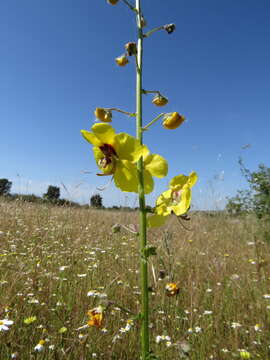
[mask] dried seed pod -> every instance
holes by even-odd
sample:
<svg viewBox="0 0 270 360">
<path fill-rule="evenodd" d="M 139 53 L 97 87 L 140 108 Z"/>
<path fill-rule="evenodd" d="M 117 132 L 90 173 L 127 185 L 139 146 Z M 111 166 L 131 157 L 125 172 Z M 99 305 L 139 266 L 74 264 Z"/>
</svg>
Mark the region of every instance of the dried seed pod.
<svg viewBox="0 0 270 360">
<path fill-rule="evenodd" d="M 136 55 L 137 53 L 137 46 L 135 42 L 128 42 L 125 46 L 125 48 L 129 56 Z"/>
<path fill-rule="evenodd" d="M 173 24 L 168 24 L 163 26 L 164 30 L 166 30 L 168 34 L 170 34 L 174 32 L 176 28 L 175 24 L 171 23 Z"/>
</svg>

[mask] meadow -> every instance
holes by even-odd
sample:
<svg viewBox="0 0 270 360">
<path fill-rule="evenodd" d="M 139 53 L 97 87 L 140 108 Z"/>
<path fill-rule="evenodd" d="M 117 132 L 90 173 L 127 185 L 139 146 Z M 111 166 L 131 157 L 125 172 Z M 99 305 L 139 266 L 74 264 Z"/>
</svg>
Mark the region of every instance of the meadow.
<svg viewBox="0 0 270 360">
<path fill-rule="evenodd" d="M 139 360 L 139 320 L 138 313 L 140 308 L 139 255 L 137 235 L 124 228 L 115 233 L 112 228 L 116 223 L 135 227 L 137 213 L 51 206 L 44 204 L 34 204 L 17 201 L 8 202 L 2 199 L 0 207 L 0 359 L 70 359 L 83 360 L 90 359 Z M 193 213 L 190 221 L 180 221 L 173 215 L 163 228 L 149 230 L 149 242 L 157 248 L 157 255 L 149 258 L 149 287 L 151 314 L 150 320 L 151 334 L 151 348 L 158 359 L 221 360 L 247 358 L 260 359 L 266 360 L 270 358 L 270 338 L 269 327 L 270 301 L 269 244 L 262 241 L 261 226 L 252 216 L 235 217 L 218 214 Z M 105 308 L 102 327 L 88 326 L 89 317 L 87 312 L 102 303 Z M 170 282 L 176 282 L 180 290 L 176 296 L 166 296 L 165 285 Z"/>
</svg>

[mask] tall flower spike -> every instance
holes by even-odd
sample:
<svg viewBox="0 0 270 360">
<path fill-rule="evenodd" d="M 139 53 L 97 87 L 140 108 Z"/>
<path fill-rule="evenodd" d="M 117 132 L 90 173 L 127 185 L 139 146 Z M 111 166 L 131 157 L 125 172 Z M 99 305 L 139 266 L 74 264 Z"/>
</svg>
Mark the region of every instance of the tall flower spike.
<svg viewBox="0 0 270 360">
<path fill-rule="evenodd" d="M 155 213 L 154 215 L 148 217 L 148 227 L 156 227 L 160 226 L 164 224 L 171 213 L 173 213 L 177 216 L 180 216 L 184 214 L 189 210 L 191 201 L 191 188 L 196 184 L 198 177 L 195 172 L 191 172 L 188 177 L 182 174 L 175 177 L 171 180 L 169 185 L 169 189 L 163 192 L 158 198 L 156 202 Z"/>
<path fill-rule="evenodd" d="M 123 67 L 124 66 L 128 64 L 129 62 L 129 61 L 126 55 L 124 54 L 120 56 L 115 59 L 115 60 L 117 64 L 118 65 Z"/>
<path fill-rule="evenodd" d="M 163 120 L 163 126 L 164 128 L 172 130 L 177 128 L 185 121 L 185 117 L 177 112 L 172 112 L 174 113 L 168 113 L 164 115 Z"/>
</svg>

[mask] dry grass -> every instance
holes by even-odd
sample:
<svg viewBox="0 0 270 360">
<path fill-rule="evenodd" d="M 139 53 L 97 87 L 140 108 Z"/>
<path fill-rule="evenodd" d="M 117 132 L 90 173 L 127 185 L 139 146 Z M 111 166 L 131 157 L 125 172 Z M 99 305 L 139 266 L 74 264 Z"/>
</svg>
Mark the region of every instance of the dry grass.
<svg viewBox="0 0 270 360">
<path fill-rule="evenodd" d="M 19 359 L 123 359 L 134 360 L 139 359 L 139 320 L 135 320 L 129 331 L 121 332 L 128 320 L 138 314 L 140 307 L 140 298 L 138 264 L 139 260 L 138 242 L 136 236 L 124 230 L 115 234 L 111 234 L 111 226 L 116 223 L 127 224 L 134 223 L 137 214 L 83 209 L 61 208 L 17 202 L 7 203 L 1 200 L 0 205 L 0 318 L 14 321 L 7 331 L 0 331 L 0 359 L 10 359 L 15 352 Z M 269 359 L 269 324 L 270 300 L 265 295 L 269 294 L 269 245 L 260 242 L 257 224 L 253 218 L 236 219 L 219 216 L 211 217 L 196 213 L 189 223 L 184 222 L 192 231 L 183 230 L 176 218 L 171 218 L 167 227 L 149 231 L 149 242 L 157 247 L 157 256 L 150 258 L 149 264 L 150 284 L 153 291 L 150 296 L 151 314 L 152 350 L 161 359 L 181 359 L 182 349 L 190 346 L 188 359 L 196 360 L 240 358 L 239 348 L 249 350 L 252 359 Z M 101 328 L 80 328 L 88 322 L 87 311 L 103 301 L 106 305 L 111 302 L 105 312 L 105 321 Z M 164 289 L 168 281 L 175 281 L 180 286 L 180 294 L 174 297 L 166 296 Z M 107 295 L 106 299 L 86 295 L 91 289 Z M 156 336 L 167 335 L 172 340 L 156 343 Z M 33 350 L 40 340 L 45 340 L 42 352 Z M 35 315 L 37 319 L 28 325 L 23 320 Z M 166 270 L 167 278 L 159 279 L 160 270 Z"/>
</svg>

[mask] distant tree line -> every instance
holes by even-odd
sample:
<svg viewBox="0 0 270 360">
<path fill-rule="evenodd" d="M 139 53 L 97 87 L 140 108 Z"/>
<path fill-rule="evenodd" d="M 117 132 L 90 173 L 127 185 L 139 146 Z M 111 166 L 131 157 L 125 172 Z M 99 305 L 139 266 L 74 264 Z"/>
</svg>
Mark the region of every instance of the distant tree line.
<svg viewBox="0 0 270 360">
<path fill-rule="evenodd" d="M 1 178 L 0 181 L 0 197 L 4 197 L 9 200 L 19 200 L 27 202 L 38 203 L 49 203 L 54 205 L 63 206 L 84 207 L 88 208 L 103 209 L 115 211 L 136 211 L 138 208 L 133 208 L 126 206 L 115 206 L 105 208 L 103 204 L 103 197 L 99 194 L 93 194 L 90 198 L 90 205 L 82 205 L 76 202 L 61 198 L 60 197 L 60 188 L 56 186 L 49 185 L 45 194 L 41 197 L 34 194 L 11 194 L 12 182 L 5 178 Z"/>
<path fill-rule="evenodd" d="M 4 197 L 9 200 L 19 200 L 27 202 L 38 203 L 49 203 L 54 204 L 60 206 L 70 206 L 79 207 L 80 204 L 69 200 L 60 198 L 60 188 L 55 186 L 49 185 L 46 193 L 41 197 L 34 194 L 15 194 L 17 193 L 12 194 L 10 193 L 12 185 L 12 182 L 5 178 L 0 178 L 0 197 Z"/>
<path fill-rule="evenodd" d="M 254 213 L 260 219 L 266 217 L 270 219 L 270 168 L 263 164 L 259 164 L 257 171 L 251 171 L 245 167 L 242 159 L 240 157 L 239 162 L 241 172 L 248 184 L 248 189 L 242 190 L 238 190 L 236 196 L 229 199 L 226 208 L 229 213 L 239 215 L 237 214 Z"/>
<path fill-rule="evenodd" d="M 242 190 L 238 190 L 237 194 L 233 197 L 229 199 L 227 204 L 226 209 L 229 214 L 236 215 L 254 214 L 260 222 L 264 237 L 267 242 L 270 242 L 270 168 L 263 164 L 259 164 L 257 171 L 251 171 L 245 167 L 242 159 L 240 157 L 239 162 L 241 172 L 248 184 L 248 189 Z"/>
</svg>

